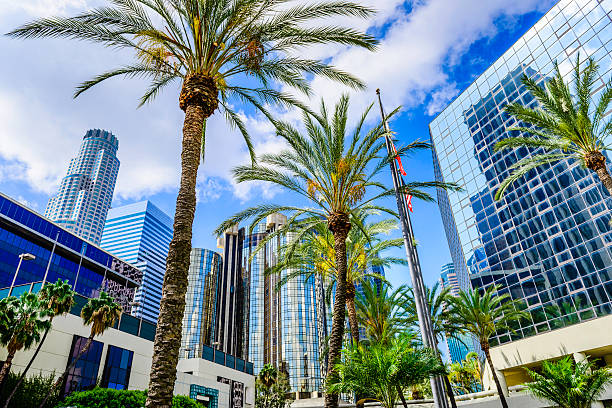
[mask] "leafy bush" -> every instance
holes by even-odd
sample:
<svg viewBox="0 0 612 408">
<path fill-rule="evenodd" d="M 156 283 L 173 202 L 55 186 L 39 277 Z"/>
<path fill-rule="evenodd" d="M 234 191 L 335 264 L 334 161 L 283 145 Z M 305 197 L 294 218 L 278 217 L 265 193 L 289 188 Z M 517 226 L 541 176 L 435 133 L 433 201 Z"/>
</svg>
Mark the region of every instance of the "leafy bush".
<svg viewBox="0 0 612 408">
<path fill-rule="evenodd" d="M 37 374 L 26 378 L 19 387 L 16 393 L 9 404 L 9 408 L 27 408 L 38 407 L 46 395 L 50 393 L 55 380 L 54 374 L 45 375 Z M 0 397 L 0 401 L 4 402 L 13 390 L 18 381 L 20 373 L 8 373 L 3 391 Z M 60 400 L 59 393 L 57 389 L 47 402 L 46 407 L 50 408 L 55 406 Z"/>
<path fill-rule="evenodd" d="M 103 388 L 96 388 L 88 391 L 76 392 L 67 397 L 64 401 L 57 405 L 57 408 L 65 407 L 88 408 L 140 408 L 144 407 L 146 399 L 146 392 L 134 390 L 118 390 Z M 201 405 L 185 396 L 174 396 L 172 404 L 172 408 L 202 408 Z"/>
</svg>

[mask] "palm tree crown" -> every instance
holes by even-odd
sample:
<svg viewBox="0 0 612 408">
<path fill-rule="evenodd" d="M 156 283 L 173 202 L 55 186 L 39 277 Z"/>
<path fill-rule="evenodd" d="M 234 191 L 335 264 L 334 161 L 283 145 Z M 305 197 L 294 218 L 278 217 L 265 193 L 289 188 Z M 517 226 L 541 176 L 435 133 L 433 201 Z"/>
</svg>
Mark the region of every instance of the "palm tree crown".
<svg viewBox="0 0 612 408">
<path fill-rule="evenodd" d="M 506 106 L 505 111 L 525 124 L 507 130 L 525 132 L 531 136 L 508 137 L 496 144 L 495 149 L 500 150 L 523 147 L 542 149 L 543 153 L 527 157 L 514 164 L 511 168 L 512 172 L 501 184 L 494 197 L 499 200 L 511 184 L 535 168 L 566 159 L 574 159 L 597 174 L 605 188 L 612 196 L 612 180 L 607 169 L 606 158 L 603 153 L 610 148 L 606 143 L 612 131 L 612 118 L 604 118 L 612 99 L 612 82 L 605 87 L 597 103 L 591 99 L 598 76 L 598 65 L 590 58 L 581 73 L 580 59 L 578 55 L 574 69 L 574 84 L 573 89 L 565 82 L 557 64 L 555 62 L 555 76 L 540 86 L 536 79 L 523 76 L 522 81 L 538 102 L 538 108 L 529 108 L 517 103 L 512 103 Z"/>
<path fill-rule="evenodd" d="M 526 369 L 533 382 L 526 384 L 528 390 L 539 399 L 552 402 L 560 408 L 590 408 L 595 401 L 602 395 L 607 384 L 612 384 L 612 371 L 608 368 L 596 369 L 593 363 L 584 360 L 573 364 L 569 356 L 557 362 L 543 362 L 541 372 Z"/>
<path fill-rule="evenodd" d="M 81 311 L 81 316 L 85 325 L 91 325 L 91 338 L 100 335 L 109 328 L 113 326 L 122 313 L 122 309 L 120 305 L 115 302 L 114 299 L 105 292 L 101 292 L 98 298 L 90 298 Z"/>
</svg>

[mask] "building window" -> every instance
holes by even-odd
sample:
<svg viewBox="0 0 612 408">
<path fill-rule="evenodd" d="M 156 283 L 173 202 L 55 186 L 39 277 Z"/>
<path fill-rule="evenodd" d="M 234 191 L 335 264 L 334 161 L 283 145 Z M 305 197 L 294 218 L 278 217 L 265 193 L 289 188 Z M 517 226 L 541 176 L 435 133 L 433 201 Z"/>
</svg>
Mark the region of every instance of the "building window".
<svg viewBox="0 0 612 408">
<path fill-rule="evenodd" d="M 64 396 L 76 391 L 92 389 L 96 386 L 97 379 L 103 347 L 103 343 L 94 340 L 88 349 L 79 359 L 75 365 L 68 373 L 64 387 Z M 87 338 L 75 335 L 74 334 L 71 348 L 67 368 L 81 352 L 87 342 Z"/>
<path fill-rule="evenodd" d="M 115 346 L 109 345 L 101 384 L 102 387 L 122 390 L 128 388 L 133 356 L 133 351 L 128 350 Z"/>
</svg>

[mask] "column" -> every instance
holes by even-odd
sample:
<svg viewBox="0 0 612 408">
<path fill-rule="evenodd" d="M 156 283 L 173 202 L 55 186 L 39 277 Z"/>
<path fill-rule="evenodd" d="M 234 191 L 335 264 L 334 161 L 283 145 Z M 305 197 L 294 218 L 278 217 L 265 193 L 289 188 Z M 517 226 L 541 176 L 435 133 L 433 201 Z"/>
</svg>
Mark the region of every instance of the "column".
<svg viewBox="0 0 612 408">
<path fill-rule="evenodd" d="M 509 392 L 507 384 L 504 373 L 502 371 L 495 369 L 495 372 L 497 376 L 503 393 L 505 397 L 509 397 Z"/>
<path fill-rule="evenodd" d="M 580 352 L 574 352 L 573 355 L 574 361 L 577 363 L 588 360 L 587 359 L 587 357 L 584 353 Z M 594 402 L 593 402 L 591 407 L 594 408 L 604 408 L 604 404 L 600 401 L 596 401 Z"/>
</svg>

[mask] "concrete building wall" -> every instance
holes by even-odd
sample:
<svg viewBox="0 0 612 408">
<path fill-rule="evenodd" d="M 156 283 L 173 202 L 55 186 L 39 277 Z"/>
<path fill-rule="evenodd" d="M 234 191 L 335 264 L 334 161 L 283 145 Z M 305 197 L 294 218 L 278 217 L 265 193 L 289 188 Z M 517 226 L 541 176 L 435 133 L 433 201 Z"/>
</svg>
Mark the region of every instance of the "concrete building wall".
<svg viewBox="0 0 612 408">
<path fill-rule="evenodd" d="M 175 393 L 189 396 L 191 385 L 195 384 L 219 390 L 218 408 L 230 408 L 230 385 L 217 382 L 217 375 L 244 383 L 245 387 L 244 407 L 254 406 L 254 376 L 201 359 L 188 359 L 179 361 Z M 40 373 L 44 375 L 55 374 L 56 378 L 60 376 L 67 365 L 74 334 L 85 337 L 89 336 L 89 326 L 83 326 L 81 318 L 70 314 L 65 316 L 54 318 L 53 327 L 29 372 L 32 375 Z M 148 388 L 149 376 L 153 353 L 153 342 L 114 329 L 110 329 L 94 340 L 104 343 L 98 374 L 98 378 L 102 377 L 108 345 L 112 345 L 133 351 L 133 357 L 128 389 L 141 390 Z M 21 372 L 33 354 L 34 348 L 27 351 L 17 353 L 13 361 L 12 372 Z M 4 360 L 6 356 L 6 349 L 0 349 L 0 359 Z"/>
</svg>

